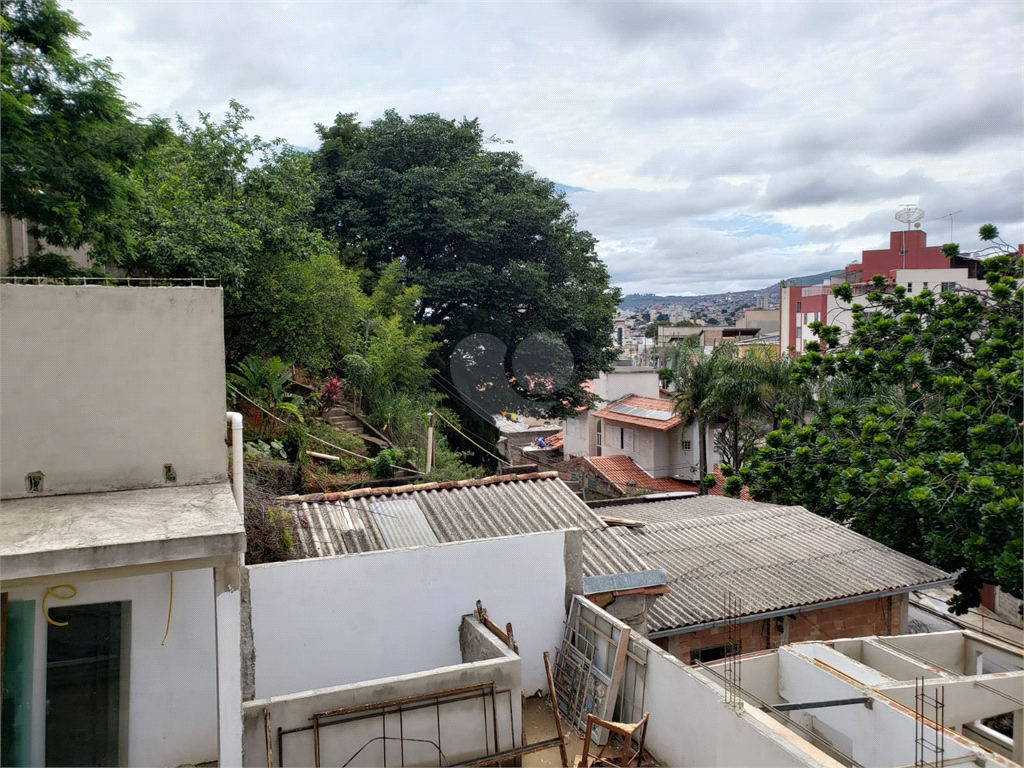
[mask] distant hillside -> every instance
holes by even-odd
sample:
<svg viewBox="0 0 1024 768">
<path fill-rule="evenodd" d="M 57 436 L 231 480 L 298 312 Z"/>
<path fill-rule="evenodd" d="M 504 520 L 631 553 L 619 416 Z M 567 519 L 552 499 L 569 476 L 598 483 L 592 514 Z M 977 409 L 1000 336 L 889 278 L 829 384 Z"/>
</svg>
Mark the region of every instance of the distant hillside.
<svg viewBox="0 0 1024 768">
<path fill-rule="evenodd" d="M 691 296 L 643 294 L 631 294 L 624 297 L 618 306 L 624 309 L 636 309 L 656 304 L 672 304 L 691 305 L 706 302 L 710 300 L 731 301 L 752 301 L 756 295 L 768 295 L 773 304 L 778 300 L 780 281 L 761 289 L 713 294 L 706 294 Z M 786 278 L 787 285 L 802 286 L 819 284 L 835 275 L 844 273 L 842 269 L 808 275 Z"/>
</svg>

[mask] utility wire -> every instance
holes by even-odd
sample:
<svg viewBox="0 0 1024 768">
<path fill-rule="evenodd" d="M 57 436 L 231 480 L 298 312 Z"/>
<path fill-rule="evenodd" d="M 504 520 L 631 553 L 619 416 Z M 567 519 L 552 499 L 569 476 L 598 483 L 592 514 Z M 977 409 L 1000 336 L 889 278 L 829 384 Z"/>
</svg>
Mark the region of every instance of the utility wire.
<svg viewBox="0 0 1024 768">
<path fill-rule="evenodd" d="M 505 459 L 497 456 L 470 438 L 456 426 L 435 410 L 435 415 L 443 421 L 458 434 L 459 434 L 485 453 L 500 462 L 507 463 Z"/>
<path fill-rule="evenodd" d="M 229 385 L 231 389 L 234 393 L 277 421 L 289 427 L 293 425 L 269 411 L 237 390 L 233 385 Z M 368 457 L 333 444 L 323 439 L 311 434 L 307 431 L 303 430 L 307 437 L 344 453 L 360 458 L 368 461 Z M 392 468 L 414 473 L 420 475 L 425 475 L 426 473 L 393 464 L 388 464 Z"/>
</svg>

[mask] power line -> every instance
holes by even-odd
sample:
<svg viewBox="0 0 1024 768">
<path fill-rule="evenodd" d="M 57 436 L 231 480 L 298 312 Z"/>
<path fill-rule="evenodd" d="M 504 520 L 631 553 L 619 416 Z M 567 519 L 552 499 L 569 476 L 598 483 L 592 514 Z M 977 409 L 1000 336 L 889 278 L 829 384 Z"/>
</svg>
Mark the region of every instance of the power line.
<svg viewBox="0 0 1024 768">
<path fill-rule="evenodd" d="M 234 386 L 229 384 L 229 386 L 235 394 L 248 402 L 261 411 L 277 421 L 287 426 L 291 427 L 293 425 L 264 408 L 257 403 L 240 392 Z M 339 451 L 362 459 L 365 461 L 370 459 L 364 455 L 342 448 L 312 434 L 303 429 L 304 434 L 308 437 L 320 443 Z M 410 472 L 420 475 L 425 475 L 425 473 L 419 471 L 396 465 L 388 464 L 392 468 Z"/>
<path fill-rule="evenodd" d="M 500 462 L 505 462 L 505 460 L 491 452 L 470 438 L 465 434 L 456 426 L 437 411 L 435 411 L 435 415 L 443 421 L 456 432 L 485 453 Z"/>
</svg>

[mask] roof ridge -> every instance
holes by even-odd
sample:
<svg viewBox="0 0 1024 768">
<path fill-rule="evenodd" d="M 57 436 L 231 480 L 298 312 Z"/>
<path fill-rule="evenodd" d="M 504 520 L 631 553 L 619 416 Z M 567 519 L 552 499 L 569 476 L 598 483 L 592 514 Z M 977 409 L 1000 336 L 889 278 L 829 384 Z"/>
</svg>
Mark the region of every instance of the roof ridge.
<svg viewBox="0 0 1024 768">
<path fill-rule="evenodd" d="M 303 495 L 295 494 L 278 497 L 277 502 L 290 503 L 337 501 L 372 496 L 388 496 L 430 490 L 446 490 L 467 487 L 477 487 L 519 481 L 537 480 L 557 478 L 559 474 L 556 470 L 523 474 L 509 474 L 463 480 L 404 485 L 387 488 L 362 488 L 349 491 L 316 493 Z"/>
</svg>

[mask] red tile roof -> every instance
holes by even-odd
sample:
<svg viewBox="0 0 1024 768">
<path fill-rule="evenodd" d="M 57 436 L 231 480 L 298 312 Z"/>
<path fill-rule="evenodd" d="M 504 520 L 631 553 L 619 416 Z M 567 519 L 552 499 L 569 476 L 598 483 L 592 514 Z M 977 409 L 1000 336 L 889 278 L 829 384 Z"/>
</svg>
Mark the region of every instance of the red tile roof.
<svg viewBox="0 0 1024 768">
<path fill-rule="evenodd" d="M 564 441 L 564 432 L 560 432 L 553 435 L 543 438 L 545 443 L 548 448 L 558 450 L 562 450 Z"/>
<path fill-rule="evenodd" d="M 633 424 L 662 431 L 667 431 L 680 425 L 682 419 L 678 414 L 667 420 L 660 420 L 647 418 L 639 416 L 614 413 L 613 408 L 622 405 L 662 412 L 673 413 L 674 409 L 672 401 L 659 398 L 653 398 L 631 395 L 593 414 L 594 418 L 601 418 L 619 423 Z"/>
<path fill-rule="evenodd" d="M 609 482 L 624 493 L 629 491 L 666 492 L 695 492 L 699 490 L 698 485 L 677 480 L 673 478 L 653 478 L 628 456 L 624 455 L 589 457 L 585 459 Z"/>
<path fill-rule="evenodd" d="M 708 490 L 708 495 L 720 496 L 724 496 L 724 487 L 726 479 L 718 465 L 714 465 L 712 472 L 716 480 L 716 485 L 712 488 Z M 753 501 L 748 487 L 743 486 L 741 490 L 739 498 L 743 500 Z"/>
</svg>

